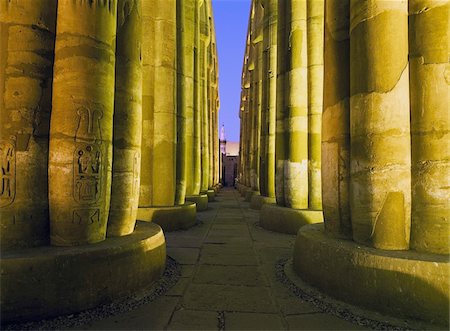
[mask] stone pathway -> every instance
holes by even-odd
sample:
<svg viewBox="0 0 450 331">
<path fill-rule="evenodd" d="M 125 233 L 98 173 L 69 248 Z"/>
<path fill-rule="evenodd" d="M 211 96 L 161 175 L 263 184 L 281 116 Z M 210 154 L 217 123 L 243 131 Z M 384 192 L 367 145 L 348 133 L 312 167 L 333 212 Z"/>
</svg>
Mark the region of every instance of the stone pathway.
<svg viewBox="0 0 450 331">
<path fill-rule="evenodd" d="M 83 329 L 100 330 L 228 330 L 357 330 L 362 328 L 329 314 L 322 313 L 318 308 L 297 298 L 282 284 L 275 277 L 275 263 L 282 258 L 290 258 L 295 236 L 275 233 L 264 230 L 257 225 L 259 212 L 249 209 L 249 204 L 244 202 L 237 191 L 223 188 L 216 202 L 210 203 L 207 211 L 198 213 L 200 224 L 188 230 L 166 233 L 167 253 L 182 265 L 182 274 L 177 284 L 163 296 L 148 304 L 126 313 L 90 323 Z"/>
</svg>

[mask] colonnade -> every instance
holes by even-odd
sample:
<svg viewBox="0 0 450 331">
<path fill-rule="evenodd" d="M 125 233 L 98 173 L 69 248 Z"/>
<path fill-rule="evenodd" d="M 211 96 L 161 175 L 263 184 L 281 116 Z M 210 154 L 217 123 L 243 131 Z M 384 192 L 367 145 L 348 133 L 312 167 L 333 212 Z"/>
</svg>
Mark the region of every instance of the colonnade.
<svg viewBox="0 0 450 331">
<path fill-rule="evenodd" d="M 291 233 L 298 233 L 293 260 L 294 269 L 305 280 L 338 297 L 370 307 L 448 324 L 449 293 L 448 289 L 450 240 L 450 192 L 448 182 L 450 178 L 448 80 L 449 1 L 404 0 L 394 1 L 370 0 L 291 0 L 285 1 L 253 0 L 242 80 L 241 127 L 241 159 L 239 178 L 241 191 L 259 190 L 262 196 L 275 197 L 276 204 L 294 210 L 323 210 L 324 223 L 291 228 Z M 266 200 L 260 216 L 261 226 L 286 233 L 286 224 L 291 221 L 273 201 Z M 262 73 L 262 100 L 258 99 L 258 78 L 251 79 L 260 69 Z M 259 183 L 255 185 L 251 180 L 252 172 L 259 172 Z M 260 154 L 259 169 L 255 165 L 253 157 Z M 391 302 L 388 309 L 381 302 Z"/>
<path fill-rule="evenodd" d="M 254 195 L 251 200 L 255 208 L 261 208 L 263 203 L 277 203 L 261 213 L 261 219 L 263 226 L 273 213 L 282 213 L 278 224 L 266 224 L 268 228 L 295 233 L 301 224 L 321 221 L 322 200 L 321 195 L 321 155 L 320 151 L 322 98 L 323 88 L 323 1 L 265 1 L 253 1 L 242 77 L 241 128 L 241 162 L 239 183 Z"/>
<path fill-rule="evenodd" d="M 324 202 L 325 224 L 327 231 L 335 236 L 352 237 L 355 241 L 383 249 L 413 249 L 428 253 L 448 254 L 450 250 L 450 234 L 449 230 L 450 208 L 448 204 L 450 194 L 445 182 L 450 176 L 449 149 L 445 147 L 448 137 L 448 88 L 445 76 L 447 45 L 443 41 L 448 39 L 448 19 L 444 19 L 449 7 L 448 1 L 434 2 L 432 6 L 425 1 L 395 2 L 376 1 L 372 3 L 328 1 L 325 40 L 325 80 L 330 93 L 325 94 L 323 124 L 324 137 L 322 154 L 328 165 L 321 170 L 324 176 L 323 191 L 328 193 Z M 434 25 L 432 34 L 425 28 Z"/>
<path fill-rule="evenodd" d="M 158 222 L 158 213 L 163 215 L 159 220 L 162 227 L 174 217 L 179 227 L 191 226 L 196 220 L 196 204 L 187 200 L 199 200 L 202 210 L 218 185 L 218 78 L 217 59 L 211 0 L 180 0 L 176 1 L 142 0 L 17 0 L 0 2 L 1 45 L 0 50 L 0 142 L 1 188 L 0 195 L 1 247 L 4 254 L 25 248 L 35 252 L 46 246 L 82 246 L 102 242 L 107 238 L 134 235 L 137 220 Z M 186 207 L 190 216 L 189 224 L 182 224 L 185 220 L 179 217 Z M 159 240 L 158 249 L 164 249 L 162 232 Z M 151 237 L 160 232 L 153 227 Z M 162 261 L 154 263 L 163 266 L 165 257 Z"/>
<path fill-rule="evenodd" d="M 450 173 L 449 157 L 445 142 L 448 138 L 448 106 L 446 73 L 448 22 L 443 16 L 448 7 L 448 1 L 437 1 L 429 6 L 423 1 L 340 1 L 328 0 L 326 10 L 323 1 L 293 0 L 289 1 L 253 0 L 242 76 L 241 125 L 241 160 L 238 183 L 267 197 L 275 197 L 277 205 L 297 209 L 321 210 L 323 204 L 326 231 L 338 237 L 351 238 L 358 242 L 385 249 L 407 249 L 411 246 L 417 250 L 434 253 L 449 253 L 449 192 L 446 183 Z M 433 32 L 427 32 L 433 24 Z"/>
<path fill-rule="evenodd" d="M 2 3 L 1 21 L 11 38 L 2 38 L 2 87 L 1 91 L 2 177 L 1 207 L 2 223 L 2 247 L 36 246 L 48 243 L 59 246 L 86 244 L 104 240 L 106 235 L 119 236 L 133 233 L 138 207 L 184 205 L 186 194 L 195 195 L 218 184 L 217 167 L 218 154 L 215 150 L 218 112 L 217 59 L 210 1 L 129 1 L 41 1 L 23 1 Z M 204 124 L 200 131 L 198 123 L 202 120 Z M 202 74 L 195 80 L 194 73 Z M 203 177 L 193 175 L 201 172 Z"/>
</svg>

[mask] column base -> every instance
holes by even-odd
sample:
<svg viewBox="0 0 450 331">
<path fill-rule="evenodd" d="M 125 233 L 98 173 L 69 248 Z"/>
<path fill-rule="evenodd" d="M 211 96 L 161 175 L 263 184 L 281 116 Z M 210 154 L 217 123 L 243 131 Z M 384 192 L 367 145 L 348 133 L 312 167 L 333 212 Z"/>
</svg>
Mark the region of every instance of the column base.
<svg viewBox="0 0 450 331">
<path fill-rule="evenodd" d="M 259 192 L 255 192 L 251 198 L 250 207 L 252 209 L 260 210 L 264 204 L 272 204 L 276 203 L 276 199 L 274 197 L 270 197 L 262 196 Z"/>
<path fill-rule="evenodd" d="M 166 256 L 166 248 L 164 235 L 160 225 L 138 222 L 134 232 L 126 236 L 110 238 L 96 244 L 68 247 L 43 246 L 1 253 L 1 323 L 28 321 L 79 312 L 132 295 L 147 288 L 162 275 L 165 268 Z"/>
<path fill-rule="evenodd" d="M 287 234 L 297 234 L 298 230 L 304 225 L 323 222 L 323 215 L 322 211 L 308 210 L 295 209 L 279 206 L 275 204 L 264 204 L 261 209 L 260 218 L 260 224 L 264 229 Z"/>
<path fill-rule="evenodd" d="M 211 202 L 215 201 L 215 191 L 212 189 L 208 189 L 208 190 L 200 192 L 202 194 L 206 194 L 208 197 L 208 201 Z"/>
<path fill-rule="evenodd" d="M 149 222 L 153 222 L 161 226 L 164 231 L 173 231 L 181 229 L 187 229 L 196 224 L 196 204 L 193 202 L 186 202 L 184 205 L 168 206 L 139 207 L 137 217 L 138 220 Z"/>
<path fill-rule="evenodd" d="M 330 295 L 344 301 L 378 311 L 391 316 L 418 319 L 443 326 L 448 330 L 449 322 L 449 306 L 450 264 L 448 255 L 443 255 L 420 253 L 413 251 L 385 251 L 363 246 L 352 241 L 332 238 L 324 235 L 323 224 L 314 224 L 303 227 L 298 233 L 294 249 L 293 264 L 294 270 L 303 280 Z"/>
<path fill-rule="evenodd" d="M 196 207 L 197 211 L 204 211 L 208 209 L 208 198 L 207 194 L 201 194 L 197 195 L 190 195 L 186 196 L 185 200 L 188 201 L 196 203 Z"/>
<path fill-rule="evenodd" d="M 245 192 L 245 194 L 244 201 L 249 202 L 251 202 L 252 197 L 255 193 L 259 193 L 258 192 L 251 189 L 250 189 Z"/>
<path fill-rule="evenodd" d="M 219 192 L 222 187 L 223 186 L 219 183 L 213 186 L 213 189 L 217 195 L 218 191 Z"/>
<path fill-rule="evenodd" d="M 241 183 L 236 183 L 236 186 L 239 193 L 242 194 L 243 190 L 246 190 L 247 188 L 247 186 L 246 186 Z"/>
<path fill-rule="evenodd" d="M 242 184 L 240 191 L 241 196 L 245 198 L 247 194 L 248 191 L 252 191 L 251 187 L 250 187 L 243 185 Z"/>
</svg>

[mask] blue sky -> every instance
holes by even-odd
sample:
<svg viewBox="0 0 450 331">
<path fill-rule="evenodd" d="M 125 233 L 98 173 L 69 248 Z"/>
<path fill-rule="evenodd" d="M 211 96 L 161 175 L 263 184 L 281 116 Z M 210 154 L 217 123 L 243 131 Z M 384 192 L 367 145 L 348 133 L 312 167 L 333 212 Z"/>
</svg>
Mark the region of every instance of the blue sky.
<svg viewBox="0 0 450 331">
<path fill-rule="evenodd" d="M 219 122 L 219 131 L 223 123 L 225 125 L 226 139 L 229 141 L 239 141 L 239 114 L 241 83 L 241 77 L 249 15 L 251 0 L 212 0 L 216 34 L 219 69 L 219 87 L 220 99 Z"/>
</svg>

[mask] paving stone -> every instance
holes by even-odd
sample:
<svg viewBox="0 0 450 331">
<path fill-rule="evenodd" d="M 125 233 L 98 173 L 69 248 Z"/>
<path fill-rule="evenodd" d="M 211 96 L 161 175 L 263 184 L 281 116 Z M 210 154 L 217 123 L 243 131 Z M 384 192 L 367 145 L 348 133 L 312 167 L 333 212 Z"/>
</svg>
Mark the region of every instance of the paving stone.
<svg viewBox="0 0 450 331">
<path fill-rule="evenodd" d="M 288 248 L 282 247 L 284 248 L 276 247 L 266 247 L 262 246 L 256 248 L 255 251 L 261 263 L 265 263 L 274 265 L 278 261 L 283 258 L 291 258 L 293 253 L 293 248 Z"/>
<path fill-rule="evenodd" d="M 171 320 L 168 326 L 167 330 L 218 330 L 218 320 L 216 312 L 199 311 L 180 309 L 182 310 L 175 311 Z"/>
<path fill-rule="evenodd" d="M 323 313 L 317 313 L 315 314 L 309 314 L 290 316 L 286 317 L 287 322 L 290 330 L 367 330 L 367 329 L 355 324 L 346 321 L 338 318 L 332 315 Z"/>
<path fill-rule="evenodd" d="M 179 300 L 177 297 L 163 297 L 165 296 L 159 298 L 155 301 L 131 311 L 101 320 L 92 322 L 82 327 L 83 330 L 153 330 L 161 330 L 167 325 L 174 310 Z"/>
<path fill-rule="evenodd" d="M 218 243 L 231 245 L 235 246 L 246 247 L 251 247 L 252 245 L 252 240 L 250 236 L 227 236 L 215 235 L 213 236 L 208 236 L 206 240 L 205 238 L 205 243 Z"/>
<path fill-rule="evenodd" d="M 209 284 L 232 285 L 261 286 L 267 286 L 268 282 L 257 266 L 227 266 L 205 265 L 201 265 L 194 276 L 193 283 Z"/>
<path fill-rule="evenodd" d="M 245 247 L 231 247 L 227 245 L 204 245 L 201 251 L 200 258 L 200 264 L 225 265 L 233 265 L 237 266 L 242 265 L 258 265 L 255 253 L 251 248 Z"/>
<path fill-rule="evenodd" d="M 185 291 L 185 290 L 191 281 L 191 279 L 190 278 L 186 278 L 180 277 L 178 281 L 166 294 L 168 296 L 182 296 Z"/>
<path fill-rule="evenodd" d="M 245 313 L 225 312 L 225 326 L 226 330 L 284 330 L 283 322 L 281 318 L 276 314 Z"/>
<path fill-rule="evenodd" d="M 188 309 L 225 311 L 246 312 L 260 312 L 273 313 L 278 312 L 274 304 L 270 295 L 268 288 L 264 287 L 231 286 L 229 285 L 214 285 L 192 284 L 188 288 L 183 298 L 182 305 Z"/>
<path fill-rule="evenodd" d="M 166 241 L 167 247 L 177 247 L 194 248 L 198 248 L 202 246 L 203 239 L 206 235 L 198 236 L 175 236 L 169 237 L 166 233 Z"/>
<path fill-rule="evenodd" d="M 208 234 L 208 238 L 210 236 L 214 236 L 235 237 L 246 237 L 250 239 L 250 234 L 248 230 L 246 225 L 245 224 L 242 228 L 238 228 L 236 225 L 234 228 L 223 229 L 216 229 L 213 225 Z"/>
<path fill-rule="evenodd" d="M 177 261 L 178 263 L 183 264 L 194 264 L 197 262 L 200 251 L 200 249 L 196 248 L 184 248 L 168 247 L 167 250 L 167 255 L 168 255 Z"/>
<path fill-rule="evenodd" d="M 181 268 L 181 277 L 191 277 L 195 274 L 194 273 L 196 266 L 194 265 L 182 265 Z"/>
<path fill-rule="evenodd" d="M 248 228 L 247 224 L 243 223 L 244 224 L 227 224 L 219 223 L 215 223 L 213 224 L 212 224 L 210 232 L 211 231 L 224 231 L 222 230 L 228 231 L 243 231 L 243 232 L 247 231 L 248 234 Z"/>
<path fill-rule="evenodd" d="M 312 304 L 304 301 L 295 296 L 286 289 L 280 289 L 274 286 L 272 292 L 275 299 L 281 311 L 285 316 L 289 315 L 306 314 L 315 313 L 319 313 L 322 311 Z"/>
<path fill-rule="evenodd" d="M 313 305 L 298 298 L 286 286 L 278 280 L 275 271 L 275 265 L 280 259 L 291 257 L 296 236 L 267 231 L 256 225 L 259 220 L 259 211 L 250 210 L 237 191 L 224 190 L 217 202 L 209 204 L 209 210 L 197 214 L 202 223 L 188 230 L 166 233 L 167 253 L 181 264 L 181 278 L 168 292 L 151 303 L 128 312 L 83 326 L 83 329 L 98 330 L 217 330 L 219 325 L 219 312 L 224 311 L 225 330 L 362 330 L 363 328 L 321 311 Z"/>
</svg>

